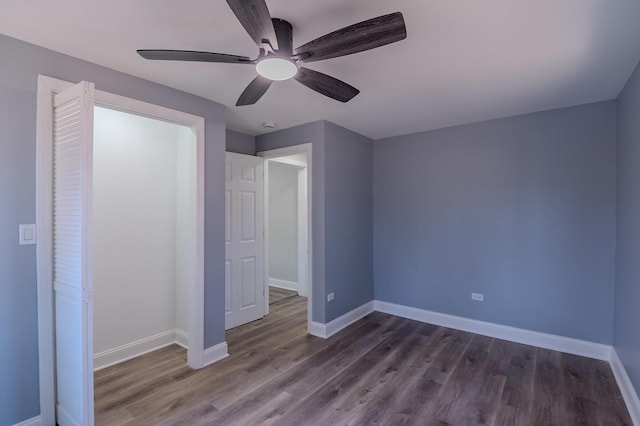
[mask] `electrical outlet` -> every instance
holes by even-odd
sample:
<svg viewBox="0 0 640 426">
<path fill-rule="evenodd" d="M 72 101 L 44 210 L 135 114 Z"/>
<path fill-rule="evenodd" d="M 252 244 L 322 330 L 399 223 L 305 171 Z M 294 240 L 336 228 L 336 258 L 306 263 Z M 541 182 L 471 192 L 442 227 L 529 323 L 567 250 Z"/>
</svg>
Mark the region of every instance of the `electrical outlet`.
<svg viewBox="0 0 640 426">
<path fill-rule="evenodd" d="M 327 302 L 330 302 L 334 300 L 335 299 L 335 295 L 334 292 L 332 292 L 327 295 Z"/>
<path fill-rule="evenodd" d="M 472 293 L 471 296 L 472 300 L 479 301 L 484 301 L 484 297 L 483 294 L 477 293 Z"/>
</svg>

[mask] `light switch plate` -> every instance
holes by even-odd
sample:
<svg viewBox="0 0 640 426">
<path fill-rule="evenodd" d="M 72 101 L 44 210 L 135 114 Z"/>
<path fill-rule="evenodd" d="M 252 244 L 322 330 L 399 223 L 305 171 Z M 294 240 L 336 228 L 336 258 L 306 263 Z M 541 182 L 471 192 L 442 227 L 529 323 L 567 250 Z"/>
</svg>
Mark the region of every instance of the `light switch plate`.
<svg viewBox="0 0 640 426">
<path fill-rule="evenodd" d="M 36 224 L 19 224 L 19 245 L 29 245 L 36 244 L 37 237 L 36 232 Z"/>
</svg>

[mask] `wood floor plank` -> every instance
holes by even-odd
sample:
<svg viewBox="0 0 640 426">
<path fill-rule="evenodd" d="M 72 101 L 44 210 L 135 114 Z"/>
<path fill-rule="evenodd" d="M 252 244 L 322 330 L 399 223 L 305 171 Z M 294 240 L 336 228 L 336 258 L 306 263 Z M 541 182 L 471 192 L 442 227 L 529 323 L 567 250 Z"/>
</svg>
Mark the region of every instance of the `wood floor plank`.
<svg viewBox="0 0 640 426">
<path fill-rule="evenodd" d="M 95 409 L 98 411 L 108 411 L 111 409 L 131 404 L 133 402 L 146 398 L 148 394 L 171 384 L 174 382 L 172 375 L 177 372 L 189 370 L 185 360 L 181 357 L 170 362 L 166 361 L 156 365 L 152 363 L 146 371 L 139 370 L 136 372 L 132 372 L 124 379 L 116 384 L 111 383 L 107 386 L 97 388 L 95 392 Z M 150 362 L 153 363 L 153 357 Z"/>
<path fill-rule="evenodd" d="M 206 400 L 219 406 L 225 406 L 248 393 L 256 387 L 269 381 L 281 373 L 283 369 L 290 368 L 303 359 L 313 354 L 318 348 L 318 339 L 313 339 L 303 336 L 291 342 L 298 344 L 288 352 L 281 349 L 265 349 L 248 358 L 240 358 L 237 363 L 226 368 L 208 368 L 207 380 L 201 380 L 198 375 L 192 375 L 183 380 L 177 380 L 165 388 L 149 394 L 147 398 L 129 406 L 129 410 L 136 415 L 148 411 L 159 412 L 177 407 L 185 404 L 182 389 L 188 388 L 195 397 L 190 403 L 199 403 Z M 217 385 L 212 387 L 212 383 Z"/>
<path fill-rule="evenodd" d="M 474 391 L 468 394 L 468 405 L 466 408 L 466 413 L 462 418 L 471 423 L 478 424 L 493 424 L 498 413 L 501 403 L 501 395 L 503 394 L 507 379 L 507 374 L 502 372 L 498 369 L 494 369 L 494 363 L 499 364 L 503 358 L 502 353 L 498 353 L 494 350 L 497 346 L 494 339 L 494 344 L 491 349 L 489 355 L 489 359 L 483 370 L 481 370 L 474 380 Z"/>
<path fill-rule="evenodd" d="M 379 363 L 378 369 L 382 369 L 381 373 L 376 372 L 361 382 L 349 396 L 335 404 L 332 411 L 327 419 L 329 423 L 335 418 L 353 418 L 359 421 L 378 422 L 396 422 L 394 412 L 384 408 L 397 406 L 404 394 L 403 392 L 424 369 L 431 364 L 438 341 L 437 327 L 422 323 L 415 333 L 408 337 L 393 354 L 387 365 Z"/>
<path fill-rule="evenodd" d="M 424 419 L 432 417 L 437 406 L 438 396 L 443 392 L 444 386 L 458 361 L 464 353 L 472 338 L 471 334 L 444 328 L 440 328 L 435 335 L 431 345 L 426 349 L 430 355 L 422 369 L 416 373 L 416 378 L 408 384 L 401 396 L 400 401 L 393 411 L 397 421 L 402 420 L 401 424 L 422 424 Z"/>
<path fill-rule="evenodd" d="M 432 380 L 441 384 L 446 384 L 454 369 L 460 359 L 464 354 L 473 337 L 473 335 L 455 330 L 447 329 L 443 336 L 443 343 L 447 341 L 447 345 L 443 349 L 443 356 L 439 357 L 435 363 L 427 370 L 430 371 Z"/>
<path fill-rule="evenodd" d="M 593 379 L 595 375 L 595 364 L 592 360 L 579 356 L 570 354 L 562 353 L 560 358 L 561 360 L 563 379 L 564 385 L 570 394 L 581 397 L 588 400 L 595 401 L 595 393 L 593 383 Z"/>
<path fill-rule="evenodd" d="M 183 363 L 176 355 L 178 354 L 176 346 L 168 346 L 152 352 L 104 369 L 98 371 L 94 373 L 94 382 L 97 391 L 103 390 L 114 391 L 118 386 L 125 387 L 136 381 L 135 377 L 131 375 L 139 371 L 142 366 L 147 370 L 153 365 L 163 368 L 169 366 Z"/>
<path fill-rule="evenodd" d="M 482 424 L 505 425 L 631 425 L 631 421 L 608 363 L 420 323 L 375 312 L 326 340 L 306 335 L 306 299 L 297 296 L 272 304 L 269 317 L 227 331 L 230 357 L 195 372 L 186 366 L 186 350 L 173 345 L 95 373 L 96 425 L 365 425 L 459 425 Z"/>
<path fill-rule="evenodd" d="M 531 402 L 533 399 L 534 379 L 536 362 L 536 348 L 529 346 L 508 342 L 504 342 L 509 346 L 510 350 L 509 364 L 505 373 L 507 379 L 505 385 L 502 396 L 502 401 L 506 404 L 512 407 L 518 408 L 522 411 L 527 412 L 531 409 Z"/>
<path fill-rule="evenodd" d="M 340 405 L 341 401 L 347 399 L 352 393 L 358 390 L 358 383 L 365 387 L 370 394 L 375 393 L 376 389 L 385 386 L 385 384 L 398 368 L 398 359 L 396 355 L 400 352 L 407 353 L 411 342 L 409 338 L 421 325 L 416 322 L 407 322 L 393 332 L 359 359 L 346 368 L 338 375 L 293 407 L 282 419 L 283 423 L 297 424 L 306 421 L 312 424 L 325 424 L 324 416 L 334 410 L 333 405 Z M 256 419 L 259 424 L 261 419 Z"/>
<path fill-rule="evenodd" d="M 269 383 L 260 387 L 222 410 L 217 420 L 221 424 L 251 417 L 257 408 L 268 402 L 272 395 L 285 391 L 298 397 L 308 394 L 315 387 L 319 387 L 357 359 L 375 345 L 377 340 L 390 333 L 394 324 L 399 323 L 392 318 L 387 320 L 388 324 L 383 323 L 379 324 L 366 322 L 357 327 L 352 327 L 340 336 L 332 339 L 330 344 Z"/>
<path fill-rule="evenodd" d="M 490 349 L 494 340 L 485 336 L 475 335 L 463 355 L 455 366 L 453 371 L 443 391 L 438 397 L 437 403 L 438 407 L 434 414 L 434 419 L 447 423 L 450 423 L 457 419 L 462 419 L 465 424 L 490 424 L 487 414 L 483 407 L 479 407 L 480 411 L 477 411 L 478 407 L 473 403 L 475 398 L 482 397 L 481 392 L 489 390 L 496 391 L 492 388 L 498 388 L 501 393 L 504 380 L 495 380 L 495 377 L 486 377 L 482 380 L 477 380 L 485 368 L 489 360 Z"/>
<path fill-rule="evenodd" d="M 533 420 L 536 424 L 555 425 L 559 425 L 566 424 L 567 419 L 564 411 L 567 405 L 565 391 L 561 362 L 561 353 L 539 348 L 536 349 L 536 362 L 534 384 L 535 391 L 532 403 L 531 414 Z"/>
<path fill-rule="evenodd" d="M 528 426 L 532 424 L 529 417 L 529 411 L 517 408 L 504 403 L 504 401 L 501 401 L 498 409 L 494 423 L 495 426 Z"/>
<path fill-rule="evenodd" d="M 590 426 L 597 426 L 601 424 L 598 418 L 598 410 L 597 403 L 577 395 L 569 394 L 564 398 L 565 402 L 565 419 L 572 422 L 572 424 Z"/>
<path fill-rule="evenodd" d="M 295 291 L 289 290 L 271 286 L 269 288 L 269 304 L 271 305 L 293 297 L 299 294 Z"/>
<path fill-rule="evenodd" d="M 212 416 L 216 414 L 218 410 L 207 402 L 201 402 L 196 404 L 186 405 L 179 408 L 175 408 L 169 411 L 154 412 L 150 415 L 145 416 L 144 420 L 147 424 L 151 424 L 159 426 L 192 426 L 196 424 L 211 424 Z M 125 425 L 127 426 L 134 426 L 140 424 L 139 418 Z"/>
<path fill-rule="evenodd" d="M 502 370 L 506 377 L 505 383 L 496 413 L 495 425 L 527 425 L 533 398 L 536 355 L 536 348 L 511 342 L 496 340 L 497 346 L 503 348 L 509 363 L 505 370 Z"/>
<path fill-rule="evenodd" d="M 95 424 L 103 425 L 108 426 L 117 426 L 125 424 L 135 419 L 128 410 L 124 407 L 120 407 L 114 409 L 103 411 L 98 411 L 95 415 Z"/>
</svg>

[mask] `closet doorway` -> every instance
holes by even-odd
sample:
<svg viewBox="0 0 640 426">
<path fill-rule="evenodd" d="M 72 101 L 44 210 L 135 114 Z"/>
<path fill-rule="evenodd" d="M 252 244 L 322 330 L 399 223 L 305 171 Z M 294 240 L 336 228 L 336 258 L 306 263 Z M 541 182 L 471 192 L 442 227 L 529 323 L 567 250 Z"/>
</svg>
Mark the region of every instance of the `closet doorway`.
<svg viewBox="0 0 640 426">
<path fill-rule="evenodd" d="M 191 199 L 195 193 L 190 173 L 196 139 L 190 127 L 103 107 L 95 106 L 94 112 L 93 157 L 93 320 L 94 372 L 172 343 L 188 348 L 188 284 L 193 281 L 190 261 L 195 257 L 192 227 L 195 205 Z"/>
<path fill-rule="evenodd" d="M 202 368 L 204 349 L 204 118 L 96 90 L 91 82 L 74 84 L 39 75 L 37 124 L 36 179 L 38 240 L 37 249 L 38 315 L 40 369 L 40 404 L 43 424 L 93 424 L 93 366 L 106 366 L 166 344 L 177 342 L 188 345 L 187 363 L 193 368 Z M 140 145 L 133 147 L 131 134 L 140 131 L 150 136 Z M 162 287 L 131 288 L 143 281 Z M 100 297 L 99 303 L 111 300 L 105 307 L 94 306 L 94 297 Z M 135 333 L 130 323 L 141 319 L 142 323 Z M 162 310 L 170 312 L 161 318 L 157 314 Z M 137 298 L 135 304 L 127 306 L 128 300 Z M 117 322 L 115 328 L 101 322 Z M 100 337 L 94 340 L 94 324 Z M 152 315 L 156 319 L 144 323 Z"/>
</svg>

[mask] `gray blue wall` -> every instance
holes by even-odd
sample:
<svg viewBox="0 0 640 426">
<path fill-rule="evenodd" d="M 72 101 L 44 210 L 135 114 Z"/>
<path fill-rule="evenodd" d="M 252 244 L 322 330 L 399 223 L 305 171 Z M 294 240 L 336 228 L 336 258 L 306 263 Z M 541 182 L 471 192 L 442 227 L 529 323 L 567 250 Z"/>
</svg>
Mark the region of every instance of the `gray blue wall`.
<svg viewBox="0 0 640 426">
<path fill-rule="evenodd" d="M 305 143 L 312 143 L 313 257 L 313 320 L 322 323 L 328 322 L 373 299 L 372 250 L 372 143 L 370 139 L 325 121 L 320 121 L 255 137 L 257 152 Z M 325 295 L 335 291 L 335 300 L 327 304 Z"/>
<path fill-rule="evenodd" d="M 255 137 L 227 129 L 226 132 L 226 151 L 242 154 L 251 155 L 255 155 L 256 150 L 255 147 Z"/>
<path fill-rule="evenodd" d="M 606 344 L 612 344 L 614 301 L 616 143 L 616 102 L 594 104 L 538 113 L 380 140 L 374 143 L 374 249 L 375 299 L 480 320 Z M 470 292 L 484 293 L 485 302 L 472 302 Z"/>
<path fill-rule="evenodd" d="M 638 394 L 640 394 L 640 66 L 634 73 L 619 97 L 618 104 L 618 129 L 617 222 L 616 294 L 614 332 L 614 346 Z"/>
<path fill-rule="evenodd" d="M 224 106 L 137 78 L 0 35 L 0 193 L 0 425 L 10 425 L 38 415 L 39 409 L 36 274 L 35 246 L 18 246 L 18 223 L 35 223 L 35 155 L 36 91 L 37 75 L 41 74 L 73 82 L 84 80 L 95 82 L 98 89 L 206 117 L 206 165 L 205 304 L 205 346 L 209 347 L 224 340 L 224 163 L 225 137 Z"/>
<path fill-rule="evenodd" d="M 372 172 L 373 143 L 370 139 L 329 122 L 325 122 L 325 260 L 326 264 L 325 287 L 326 294 L 335 292 L 335 300 L 326 305 L 326 323 L 373 299 L 373 191 Z"/>
</svg>

